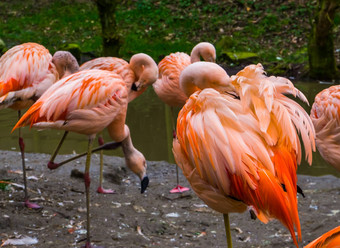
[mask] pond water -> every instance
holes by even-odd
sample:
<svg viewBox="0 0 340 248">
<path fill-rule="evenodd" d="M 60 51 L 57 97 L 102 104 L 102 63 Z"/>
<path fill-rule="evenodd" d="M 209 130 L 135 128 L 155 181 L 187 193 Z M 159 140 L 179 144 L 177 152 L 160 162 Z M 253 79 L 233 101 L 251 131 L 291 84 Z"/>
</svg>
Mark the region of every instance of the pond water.
<svg viewBox="0 0 340 248">
<path fill-rule="evenodd" d="M 164 160 L 174 162 L 171 150 L 172 138 L 172 126 L 170 116 L 170 108 L 165 106 L 158 98 L 151 87 L 146 92 L 129 104 L 127 119 L 127 123 L 130 128 L 133 142 L 135 147 L 143 153 L 147 160 L 157 161 Z M 26 152 L 43 153 L 51 153 L 55 148 L 63 134 L 63 131 L 51 130 L 47 130 L 39 131 L 25 127 L 22 132 L 26 146 L 25 148 Z M 17 112 L 10 109 L 5 109 L 0 111 L 0 150 L 19 150 L 18 145 L 18 132 L 10 133 L 17 120 Z M 298 169 L 298 174 L 317 175 L 331 174 L 340 177 L 340 173 L 327 164 L 317 152 L 313 156 L 313 165 L 309 166 L 304 162 Z M 61 154 L 78 153 L 86 151 L 87 147 L 87 140 L 86 136 L 70 132 L 60 151 Z M 312 106 L 315 95 L 322 90 L 330 86 L 329 84 L 312 82 L 295 82 L 296 87 L 300 89 L 306 96 Z M 109 155 L 124 156 L 120 149 L 113 151 L 106 151 L 105 154 Z M 110 141 L 108 134 L 104 130 L 104 141 Z M 310 113 L 310 106 L 303 105 L 307 112 Z"/>
</svg>

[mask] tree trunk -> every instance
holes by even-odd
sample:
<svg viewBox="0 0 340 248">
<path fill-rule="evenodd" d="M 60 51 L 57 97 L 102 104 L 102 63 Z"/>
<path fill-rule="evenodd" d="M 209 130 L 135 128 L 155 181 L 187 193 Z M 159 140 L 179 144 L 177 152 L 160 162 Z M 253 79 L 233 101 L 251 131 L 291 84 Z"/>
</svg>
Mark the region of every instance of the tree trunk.
<svg viewBox="0 0 340 248">
<path fill-rule="evenodd" d="M 120 43 L 120 39 L 119 35 L 117 31 L 118 30 L 115 17 L 115 13 L 117 5 L 121 1 L 115 0 L 94 0 L 97 6 L 98 11 L 101 23 L 102 30 L 103 48 L 103 56 L 111 56 L 118 57 L 119 55 Z"/>
<path fill-rule="evenodd" d="M 336 11 L 339 7 L 339 0 L 318 0 L 314 21 L 312 24 L 312 29 L 308 45 L 309 64 L 310 76 L 313 78 L 325 80 L 330 80 L 334 79 L 339 78 L 339 72 L 337 68 L 336 63 L 334 52 L 333 33 L 333 23 Z"/>
</svg>

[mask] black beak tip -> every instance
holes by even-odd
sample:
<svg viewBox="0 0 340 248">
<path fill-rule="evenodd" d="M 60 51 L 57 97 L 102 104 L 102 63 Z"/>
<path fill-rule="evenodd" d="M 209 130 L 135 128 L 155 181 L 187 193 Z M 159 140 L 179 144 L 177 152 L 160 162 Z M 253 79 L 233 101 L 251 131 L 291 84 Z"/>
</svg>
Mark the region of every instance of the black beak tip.
<svg viewBox="0 0 340 248">
<path fill-rule="evenodd" d="M 142 179 L 141 184 L 141 193 L 144 193 L 147 188 L 149 184 L 149 180 L 148 176 L 146 176 Z"/>
<path fill-rule="evenodd" d="M 138 91 L 137 87 L 135 83 L 133 83 L 131 87 L 131 90 L 136 91 Z"/>
</svg>

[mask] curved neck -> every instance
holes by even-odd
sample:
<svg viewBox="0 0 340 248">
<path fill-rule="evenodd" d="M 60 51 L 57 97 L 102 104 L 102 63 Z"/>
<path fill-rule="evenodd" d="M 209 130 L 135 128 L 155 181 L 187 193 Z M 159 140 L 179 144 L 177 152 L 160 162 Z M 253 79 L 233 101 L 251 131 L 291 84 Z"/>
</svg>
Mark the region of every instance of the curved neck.
<svg viewBox="0 0 340 248">
<path fill-rule="evenodd" d="M 231 91 L 235 91 L 235 88 L 232 86 L 230 78 L 223 68 L 216 64 L 211 62 L 196 62 L 186 67 L 182 72 L 180 76 L 180 86 L 182 90 L 188 97 L 192 94 L 198 90 L 202 90 L 206 88 L 213 88 L 221 92 Z"/>
<path fill-rule="evenodd" d="M 158 76 L 158 67 L 154 60 L 148 55 L 143 53 L 139 53 L 132 56 L 129 65 L 130 63 L 130 68 L 132 69 L 135 74 L 135 81 L 139 82 L 136 86 L 140 88 L 142 88 L 149 85 L 153 83 L 157 80 Z"/>
<path fill-rule="evenodd" d="M 136 150 L 134 146 L 133 145 L 129 129 L 127 125 L 125 125 L 126 136 L 124 140 L 122 140 L 122 149 L 125 156 L 126 157 L 130 154 L 131 154 Z"/>
<path fill-rule="evenodd" d="M 198 44 L 192 49 L 192 51 L 190 56 L 191 58 L 191 63 L 194 63 L 200 61 L 202 56 L 204 61 L 211 62 L 215 62 L 216 58 L 216 52 L 215 47 L 210 43 L 206 42 L 202 42 Z"/>
</svg>

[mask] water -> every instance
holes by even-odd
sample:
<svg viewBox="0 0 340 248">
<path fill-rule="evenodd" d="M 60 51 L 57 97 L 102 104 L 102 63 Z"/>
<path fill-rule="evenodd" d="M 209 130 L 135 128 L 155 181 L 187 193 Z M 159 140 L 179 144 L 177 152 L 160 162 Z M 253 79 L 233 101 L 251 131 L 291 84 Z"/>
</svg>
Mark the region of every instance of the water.
<svg viewBox="0 0 340 248">
<path fill-rule="evenodd" d="M 147 160 L 157 161 L 164 160 L 173 162 L 171 149 L 172 135 L 172 127 L 170 115 L 170 109 L 158 99 L 151 86 L 146 92 L 129 104 L 127 119 L 127 124 L 130 128 L 133 142 L 135 147 L 143 153 Z M 53 130 L 46 130 L 40 131 L 26 127 L 22 129 L 26 146 L 25 148 L 26 152 L 43 153 L 51 153 L 55 148 L 63 134 L 63 131 Z M 18 132 L 10 133 L 17 120 L 17 112 L 10 109 L 5 109 L 0 111 L 0 136 L 1 140 L 0 145 L 0 150 L 18 150 Z M 313 164 L 311 167 L 304 162 L 299 168 L 298 173 L 309 175 L 319 175 L 332 174 L 340 177 L 340 173 L 327 164 L 317 152 L 313 156 Z M 60 151 L 60 154 L 79 153 L 86 151 L 87 147 L 87 140 L 86 136 L 70 132 Z M 330 86 L 329 84 L 324 84 L 312 82 L 298 82 L 294 85 L 304 93 L 312 106 L 315 95 L 322 90 Z M 106 151 L 105 154 L 110 155 L 123 156 L 120 148 L 114 151 Z M 104 140 L 110 141 L 108 134 L 104 130 Z M 310 107 L 303 104 L 307 112 L 310 113 Z"/>
</svg>

